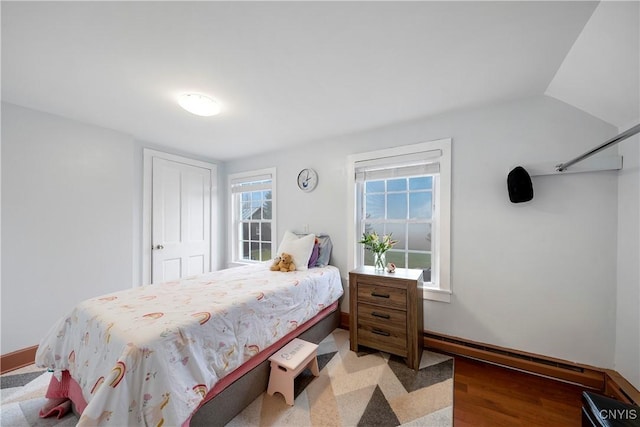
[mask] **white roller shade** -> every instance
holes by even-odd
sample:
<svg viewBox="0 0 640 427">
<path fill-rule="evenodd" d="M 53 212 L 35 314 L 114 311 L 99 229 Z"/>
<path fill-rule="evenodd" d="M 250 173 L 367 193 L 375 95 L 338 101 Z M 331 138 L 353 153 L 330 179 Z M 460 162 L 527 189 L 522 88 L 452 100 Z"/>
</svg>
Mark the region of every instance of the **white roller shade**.
<svg viewBox="0 0 640 427">
<path fill-rule="evenodd" d="M 442 154 L 441 150 L 430 151 L 398 156 L 380 158 L 356 162 L 355 165 L 355 172 L 356 182 L 360 182 L 372 180 L 406 177 L 439 173 L 440 169 L 439 160 Z"/>
<path fill-rule="evenodd" d="M 232 193 L 236 193 L 252 191 L 267 190 L 272 188 L 272 174 L 263 174 L 265 175 L 260 175 L 237 178 L 231 180 L 231 189 Z"/>
</svg>

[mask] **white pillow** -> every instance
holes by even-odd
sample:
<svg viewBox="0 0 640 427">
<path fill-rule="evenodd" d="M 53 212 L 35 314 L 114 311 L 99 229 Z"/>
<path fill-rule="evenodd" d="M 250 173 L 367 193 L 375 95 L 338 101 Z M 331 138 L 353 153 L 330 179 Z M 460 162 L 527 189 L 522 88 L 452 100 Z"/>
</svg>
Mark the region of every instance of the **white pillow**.
<svg viewBox="0 0 640 427">
<path fill-rule="evenodd" d="M 297 270 L 303 271 L 308 269 L 308 264 L 315 242 L 315 234 L 310 234 L 300 237 L 290 231 L 286 231 L 277 252 L 277 256 L 279 256 L 284 252 L 291 254 Z"/>
</svg>

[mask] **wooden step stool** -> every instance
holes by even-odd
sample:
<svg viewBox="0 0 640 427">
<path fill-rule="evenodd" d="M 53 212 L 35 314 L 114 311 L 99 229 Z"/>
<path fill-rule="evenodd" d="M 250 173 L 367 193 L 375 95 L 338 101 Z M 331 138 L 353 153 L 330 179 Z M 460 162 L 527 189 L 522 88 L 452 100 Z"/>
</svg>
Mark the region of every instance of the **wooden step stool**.
<svg viewBox="0 0 640 427">
<path fill-rule="evenodd" d="M 294 405 L 294 380 L 305 368 L 309 367 L 314 376 L 319 376 L 319 372 L 316 354 L 318 345 L 296 338 L 279 350 L 268 359 L 271 363 L 271 371 L 267 393 L 272 396 L 276 392 L 280 392 L 284 397 L 287 404 Z"/>
</svg>

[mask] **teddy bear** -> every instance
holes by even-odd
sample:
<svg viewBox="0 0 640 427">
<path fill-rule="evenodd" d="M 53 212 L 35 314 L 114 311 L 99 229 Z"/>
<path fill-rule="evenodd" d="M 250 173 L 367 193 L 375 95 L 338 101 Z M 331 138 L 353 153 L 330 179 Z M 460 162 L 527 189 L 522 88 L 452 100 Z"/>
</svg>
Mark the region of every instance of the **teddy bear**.
<svg viewBox="0 0 640 427">
<path fill-rule="evenodd" d="M 280 270 L 279 265 L 281 258 L 280 256 L 276 256 L 273 260 L 273 262 L 270 268 L 271 271 L 278 271 Z"/>
<path fill-rule="evenodd" d="M 293 262 L 292 255 L 284 252 L 282 254 L 274 259 L 274 262 L 271 267 L 270 266 L 271 271 L 276 271 L 287 272 L 296 270 L 296 266 Z"/>
</svg>

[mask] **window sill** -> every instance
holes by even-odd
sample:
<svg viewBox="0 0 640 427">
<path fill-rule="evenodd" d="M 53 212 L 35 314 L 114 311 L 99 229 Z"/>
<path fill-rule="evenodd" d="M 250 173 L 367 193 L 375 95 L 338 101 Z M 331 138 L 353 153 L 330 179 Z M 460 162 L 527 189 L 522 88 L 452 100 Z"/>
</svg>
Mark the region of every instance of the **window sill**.
<svg viewBox="0 0 640 427">
<path fill-rule="evenodd" d="M 422 289 L 423 293 L 423 299 L 428 300 L 449 303 L 451 302 L 451 296 L 452 292 L 449 290 L 443 290 L 438 288 L 430 287 L 423 285 Z"/>
</svg>

